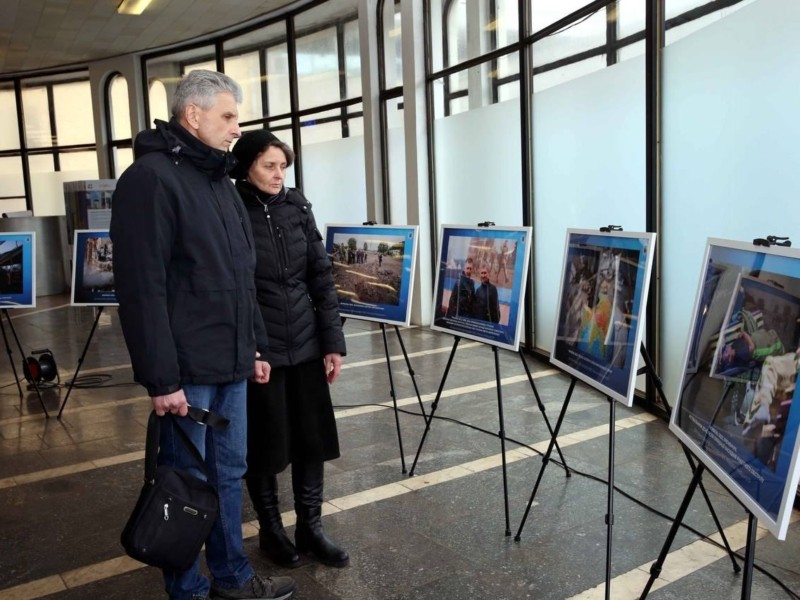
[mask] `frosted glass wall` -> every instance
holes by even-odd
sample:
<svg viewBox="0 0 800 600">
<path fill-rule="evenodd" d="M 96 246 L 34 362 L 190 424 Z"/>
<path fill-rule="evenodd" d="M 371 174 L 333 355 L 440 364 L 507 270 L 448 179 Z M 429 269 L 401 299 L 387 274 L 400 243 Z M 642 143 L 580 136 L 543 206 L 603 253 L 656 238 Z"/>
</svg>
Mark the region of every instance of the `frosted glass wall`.
<svg viewBox="0 0 800 600">
<path fill-rule="evenodd" d="M 609 224 L 620 225 L 627 231 L 645 231 L 645 74 L 643 57 L 637 57 L 534 94 L 533 126 L 534 136 L 534 246 L 533 257 L 535 268 L 534 330 L 536 347 L 551 351 L 567 227 L 596 229 Z"/>
<path fill-rule="evenodd" d="M 367 220 L 364 142 L 362 135 L 332 141 L 303 145 L 303 170 L 304 194 L 311 201 L 317 224 L 322 232 L 325 223 L 360 224 Z"/>
<path fill-rule="evenodd" d="M 796 117 L 800 103 L 800 35 L 800 3 L 795 0 L 760 0 L 666 47 L 664 56 L 663 187 L 664 206 L 663 329 L 664 358 L 661 372 L 669 398 L 674 399 L 707 236 L 747 241 L 768 235 L 792 235 L 795 246 L 800 243 L 800 145 L 800 120 Z"/>
<path fill-rule="evenodd" d="M 461 224 L 472 225 L 489 220 L 499 225 L 522 226 L 522 209 L 519 100 L 515 99 L 501 103 L 472 110 L 449 117 L 437 119 L 434 124 L 435 136 L 437 215 L 439 224 Z"/>
</svg>

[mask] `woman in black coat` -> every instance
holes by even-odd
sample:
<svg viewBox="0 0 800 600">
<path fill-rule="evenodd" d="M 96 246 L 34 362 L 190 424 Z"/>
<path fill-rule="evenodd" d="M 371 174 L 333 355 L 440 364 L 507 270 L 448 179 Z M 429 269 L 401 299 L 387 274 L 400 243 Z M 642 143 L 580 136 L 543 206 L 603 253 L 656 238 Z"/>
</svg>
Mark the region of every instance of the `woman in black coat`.
<svg viewBox="0 0 800 600">
<path fill-rule="evenodd" d="M 299 190 L 284 187 L 285 171 L 294 162 L 294 152 L 266 129 L 245 133 L 232 150 L 239 162 L 231 174 L 248 211 L 256 247 L 256 285 L 257 297 L 269 338 L 268 361 L 272 367 L 268 384 L 248 383 L 248 459 L 247 488 L 259 519 L 261 549 L 278 565 L 292 567 L 300 565 L 299 552 L 310 554 L 326 565 L 340 567 L 349 565 L 349 555 L 324 534 L 320 518 L 323 495 L 324 461 L 339 457 L 338 437 L 329 388 L 337 377 L 346 351 L 331 265 L 308 202 Z M 295 548 L 284 530 L 278 506 L 277 474 L 291 464 L 296 515 Z"/>
</svg>

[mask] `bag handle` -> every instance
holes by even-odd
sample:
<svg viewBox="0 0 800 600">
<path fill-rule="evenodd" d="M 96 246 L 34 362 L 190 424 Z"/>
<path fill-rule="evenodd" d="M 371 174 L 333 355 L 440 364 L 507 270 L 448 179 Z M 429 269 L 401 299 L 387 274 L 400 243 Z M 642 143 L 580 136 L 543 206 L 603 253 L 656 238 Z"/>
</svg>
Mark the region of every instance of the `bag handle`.
<svg viewBox="0 0 800 600">
<path fill-rule="evenodd" d="M 157 415 L 155 411 L 151 411 L 148 422 L 146 438 L 145 459 L 145 483 L 153 483 L 155 479 L 159 446 L 161 417 Z M 200 425 L 205 425 L 222 430 L 226 429 L 230 423 L 229 419 L 211 411 L 189 405 L 189 411 L 187 416 Z M 178 435 L 195 460 L 206 477 L 209 475 L 204 461 L 197 448 L 171 413 L 167 413 L 165 417 L 172 419 L 174 428 L 178 431 Z"/>
</svg>

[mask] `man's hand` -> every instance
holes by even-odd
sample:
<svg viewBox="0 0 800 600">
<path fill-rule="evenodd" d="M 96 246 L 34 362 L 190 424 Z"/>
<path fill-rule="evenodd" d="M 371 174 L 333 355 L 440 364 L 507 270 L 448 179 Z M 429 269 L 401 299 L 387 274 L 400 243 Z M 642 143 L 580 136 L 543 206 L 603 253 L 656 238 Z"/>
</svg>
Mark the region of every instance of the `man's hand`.
<svg viewBox="0 0 800 600">
<path fill-rule="evenodd" d="M 188 403 L 182 389 L 167 395 L 151 397 L 153 408 L 158 416 L 163 416 L 167 413 L 170 413 L 185 417 L 188 413 Z"/>
<path fill-rule="evenodd" d="M 255 371 L 254 375 L 251 380 L 256 383 L 263 384 L 269 382 L 271 367 L 267 361 L 261 360 L 258 357 L 255 362 Z"/>
<path fill-rule="evenodd" d="M 339 374 L 341 369 L 342 361 L 341 355 L 337 353 L 326 354 L 324 358 L 324 367 L 328 383 L 331 384 L 335 381 Z"/>
</svg>

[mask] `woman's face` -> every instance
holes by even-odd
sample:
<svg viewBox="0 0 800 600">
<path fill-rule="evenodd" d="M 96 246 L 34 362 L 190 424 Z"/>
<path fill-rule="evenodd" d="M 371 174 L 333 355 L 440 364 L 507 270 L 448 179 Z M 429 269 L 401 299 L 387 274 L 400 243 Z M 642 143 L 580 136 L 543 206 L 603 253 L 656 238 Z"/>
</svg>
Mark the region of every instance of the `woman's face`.
<svg viewBox="0 0 800 600">
<path fill-rule="evenodd" d="M 251 166 L 248 173 L 248 181 L 265 193 L 272 195 L 279 193 L 282 189 L 285 178 L 285 173 L 287 166 L 287 160 L 283 151 L 279 148 L 270 145 L 267 149 L 256 157 Z"/>
</svg>

